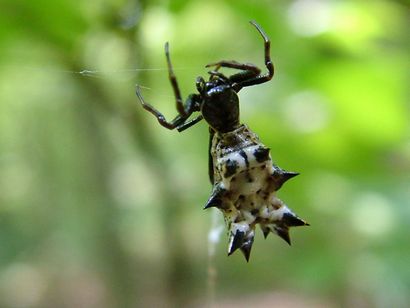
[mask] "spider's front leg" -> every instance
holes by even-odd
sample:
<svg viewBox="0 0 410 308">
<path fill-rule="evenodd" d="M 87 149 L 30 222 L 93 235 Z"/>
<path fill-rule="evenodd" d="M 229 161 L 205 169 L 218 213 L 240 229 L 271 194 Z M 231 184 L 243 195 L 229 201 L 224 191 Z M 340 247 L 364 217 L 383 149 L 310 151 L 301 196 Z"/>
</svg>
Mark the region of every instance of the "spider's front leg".
<svg viewBox="0 0 410 308">
<path fill-rule="evenodd" d="M 261 70 L 256 66 L 252 64 L 248 63 L 240 63 L 236 61 L 228 61 L 224 60 L 214 63 L 209 64 L 205 67 L 210 67 L 214 66 L 215 68 L 213 72 L 217 72 L 221 67 L 224 67 L 241 70 L 243 71 L 229 77 L 229 80 L 234 84 L 234 88 L 238 91 L 243 87 L 263 83 L 269 81 L 273 77 L 274 73 L 274 67 L 270 57 L 270 40 L 260 26 L 256 22 L 252 21 L 250 23 L 255 27 L 260 34 L 264 40 L 264 59 L 265 65 L 269 72 L 261 75 Z"/>
<path fill-rule="evenodd" d="M 182 108 L 184 109 L 184 115 L 180 114 L 175 117 L 172 121 L 167 121 L 164 115 L 150 104 L 146 102 L 141 93 L 140 87 L 141 86 L 137 85 L 136 90 L 136 94 L 140 101 L 143 108 L 152 114 L 156 117 L 160 125 L 168 129 L 172 130 L 176 128 L 181 131 L 191 126 L 202 120 L 201 116 L 195 119 L 197 121 L 195 123 L 187 122 L 188 118 L 190 117 L 193 112 L 198 111 L 198 100 L 197 95 L 194 94 L 189 96 Z M 180 130 L 180 127 L 185 128 Z"/>
<path fill-rule="evenodd" d="M 222 60 L 217 62 L 208 64 L 204 67 L 215 67 L 214 72 L 216 72 L 222 67 L 224 67 L 236 69 L 253 72 L 254 76 L 260 74 L 261 70 L 257 67 L 254 65 L 250 63 L 240 63 L 234 60 L 230 61 L 224 60 Z"/>
<path fill-rule="evenodd" d="M 183 102 L 178 84 L 173 68 L 170 58 L 169 49 L 169 44 L 167 41 L 164 46 L 167 63 L 169 76 L 169 80 L 172 86 L 174 93 L 176 101 L 176 108 L 178 112 L 181 116 L 186 116 L 186 113 L 183 104 Z"/>
<path fill-rule="evenodd" d="M 155 108 L 153 106 L 146 102 L 141 93 L 141 90 L 139 85 L 137 85 L 136 90 L 136 94 L 139 99 L 141 104 L 143 108 L 155 116 L 160 124 L 161 125 L 166 128 L 171 130 L 182 124 L 186 119 L 180 115 L 179 115 L 174 119 L 170 122 L 166 120 L 165 116 Z"/>
<path fill-rule="evenodd" d="M 218 62 L 214 63 L 207 64 L 206 67 L 216 67 L 212 71 L 208 72 L 211 75 L 215 75 L 223 79 L 227 79 L 232 83 L 236 83 L 253 78 L 257 77 L 262 71 L 256 66 L 250 63 L 240 63 L 234 60 L 230 61 L 223 60 Z M 218 72 L 221 67 L 225 67 L 235 69 L 242 70 L 242 72 L 237 73 L 229 77 L 224 76 L 223 74 Z"/>
<path fill-rule="evenodd" d="M 193 112 L 199 111 L 199 96 L 195 94 L 191 94 L 188 98 L 184 105 L 183 103 L 177 80 L 175 75 L 173 69 L 170 58 L 169 51 L 169 46 L 168 41 L 165 45 L 165 53 L 167 61 L 169 76 L 170 81 L 175 95 L 176 107 L 178 114 L 172 121 L 167 121 L 163 114 L 151 105 L 145 101 L 141 93 L 140 87 L 137 84 L 136 93 L 144 109 L 148 111 L 155 116 L 160 124 L 164 127 L 171 130 L 177 128 L 184 125 Z M 196 123 L 191 124 L 190 126 Z"/>
<path fill-rule="evenodd" d="M 251 24 L 255 27 L 262 37 L 264 41 L 264 61 L 265 65 L 268 70 L 268 73 L 261 75 L 256 76 L 256 77 L 245 80 L 238 82 L 238 86 L 242 87 L 254 85 L 263 83 L 268 81 L 271 80 L 274 74 L 274 67 L 270 57 L 270 41 L 267 35 L 266 34 L 258 24 L 254 21 L 250 21 Z"/>
</svg>

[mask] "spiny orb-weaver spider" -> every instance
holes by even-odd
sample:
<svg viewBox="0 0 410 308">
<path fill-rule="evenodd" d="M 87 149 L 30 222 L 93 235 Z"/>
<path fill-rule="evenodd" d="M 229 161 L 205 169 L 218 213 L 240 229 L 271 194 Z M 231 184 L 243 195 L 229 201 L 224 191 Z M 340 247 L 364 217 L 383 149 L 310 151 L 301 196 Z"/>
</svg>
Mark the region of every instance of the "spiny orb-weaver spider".
<svg viewBox="0 0 410 308">
<path fill-rule="evenodd" d="M 194 125 L 203 119 L 208 123 L 210 135 L 209 146 L 209 177 L 213 188 L 210 196 L 204 208 L 216 207 L 223 213 L 228 230 L 229 236 L 228 256 L 239 248 L 248 262 L 254 238 L 255 227 L 258 223 L 265 237 L 271 232 L 275 233 L 290 244 L 289 227 L 309 225 L 292 212 L 275 194 L 286 181 L 299 174 L 294 172 L 288 172 L 273 164 L 270 154 L 270 149 L 261 143 L 257 135 L 250 130 L 245 124 L 241 124 L 239 118 L 239 101 L 237 93 L 244 87 L 263 83 L 271 80 L 274 74 L 274 69 L 270 56 L 270 40 L 259 25 L 255 21 L 249 22 L 255 27 L 264 40 L 264 51 L 265 65 L 268 71 L 266 74 L 261 74 L 261 70 L 253 64 L 222 60 L 205 66 L 215 68 L 208 72 L 210 76 L 207 82 L 201 77 L 197 77 L 196 82 L 197 94 L 190 94 L 184 104 L 169 56 L 169 44 L 165 43 L 165 53 L 168 67 L 169 77 L 175 97 L 178 114 L 172 121 L 167 121 L 159 111 L 145 101 L 138 85 L 136 93 L 144 109 L 152 113 L 163 127 L 171 130 L 176 128 L 180 132 Z M 241 71 L 228 77 L 218 71 L 223 67 L 240 70 Z M 188 119 L 195 112 L 200 112 L 199 116 L 191 120 Z"/>
</svg>

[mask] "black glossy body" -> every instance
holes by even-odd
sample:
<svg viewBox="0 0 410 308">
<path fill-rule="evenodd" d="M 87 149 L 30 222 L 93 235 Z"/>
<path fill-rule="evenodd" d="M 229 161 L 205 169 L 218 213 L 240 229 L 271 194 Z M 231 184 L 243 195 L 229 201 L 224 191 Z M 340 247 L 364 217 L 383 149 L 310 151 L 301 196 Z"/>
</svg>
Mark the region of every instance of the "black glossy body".
<svg viewBox="0 0 410 308">
<path fill-rule="evenodd" d="M 212 82 L 209 83 L 211 87 L 203 97 L 203 102 L 201 106 L 201 112 L 203 117 L 212 129 L 219 132 L 228 132 L 236 129 L 239 125 L 239 99 L 237 93 L 232 89 L 230 85 L 224 85 L 214 86 Z"/>
</svg>

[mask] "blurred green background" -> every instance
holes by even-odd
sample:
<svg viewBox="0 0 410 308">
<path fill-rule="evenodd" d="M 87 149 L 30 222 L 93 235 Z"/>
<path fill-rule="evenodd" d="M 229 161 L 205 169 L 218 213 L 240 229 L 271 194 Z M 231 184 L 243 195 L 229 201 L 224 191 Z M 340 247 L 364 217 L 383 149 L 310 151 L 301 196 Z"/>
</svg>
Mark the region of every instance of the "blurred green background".
<svg viewBox="0 0 410 308">
<path fill-rule="evenodd" d="M 410 299 L 410 205 L 409 72 L 410 18 L 408 1 L 243 0 L 173 1 L 99 0 L 91 1 L 3 0 L 0 5 L 0 307 L 408 307 Z M 263 68 L 263 43 L 257 31 L 247 22 L 252 18 L 260 24 L 272 40 L 272 57 L 277 72 L 271 82 L 241 90 L 241 117 L 272 150 L 273 159 L 281 168 L 302 173 L 282 188 L 277 195 L 312 226 L 292 229 L 292 248 L 274 235 L 265 240 L 258 229 L 249 265 L 239 252 L 227 258 L 227 236 L 223 230 L 213 258 L 209 258 L 208 238 L 213 214 L 219 219 L 215 232 L 223 224 L 220 213 L 201 210 L 211 190 L 207 173 L 208 129 L 204 121 L 182 133 L 163 129 L 151 115 L 142 109 L 134 93 L 136 84 L 143 86 L 144 97 L 171 119 L 176 113 L 172 89 L 168 81 L 163 45 L 170 41 L 171 56 L 183 95 L 195 92 L 195 77 L 208 75 L 204 64 L 223 59 L 254 63 Z"/>
</svg>

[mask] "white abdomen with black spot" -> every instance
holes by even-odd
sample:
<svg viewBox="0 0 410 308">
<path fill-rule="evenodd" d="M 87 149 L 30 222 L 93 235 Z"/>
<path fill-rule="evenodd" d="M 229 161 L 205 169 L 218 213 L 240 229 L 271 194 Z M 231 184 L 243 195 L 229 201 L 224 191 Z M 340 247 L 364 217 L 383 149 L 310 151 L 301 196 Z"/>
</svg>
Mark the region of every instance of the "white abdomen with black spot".
<svg viewBox="0 0 410 308">
<path fill-rule="evenodd" d="M 298 217 L 280 200 L 275 195 L 276 191 L 280 188 L 285 181 L 297 175 L 297 173 L 284 171 L 272 163 L 269 149 L 262 144 L 256 134 L 249 130 L 246 125 L 242 125 L 234 131 L 226 133 L 215 133 L 212 142 L 211 152 L 214 172 L 214 184 L 212 193 L 205 207 L 216 207 L 222 211 L 229 230 L 229 242 L 228 255 L 232 254 L 238 247 L 243 253 L 248 261 L 253 242 L 255 226 L 259 224 L 265 236 L 270 232 L 274 232 L 290 244 L 288 229 L 292 226 L 308 225 L 307 223 Z"/>
</svg>

